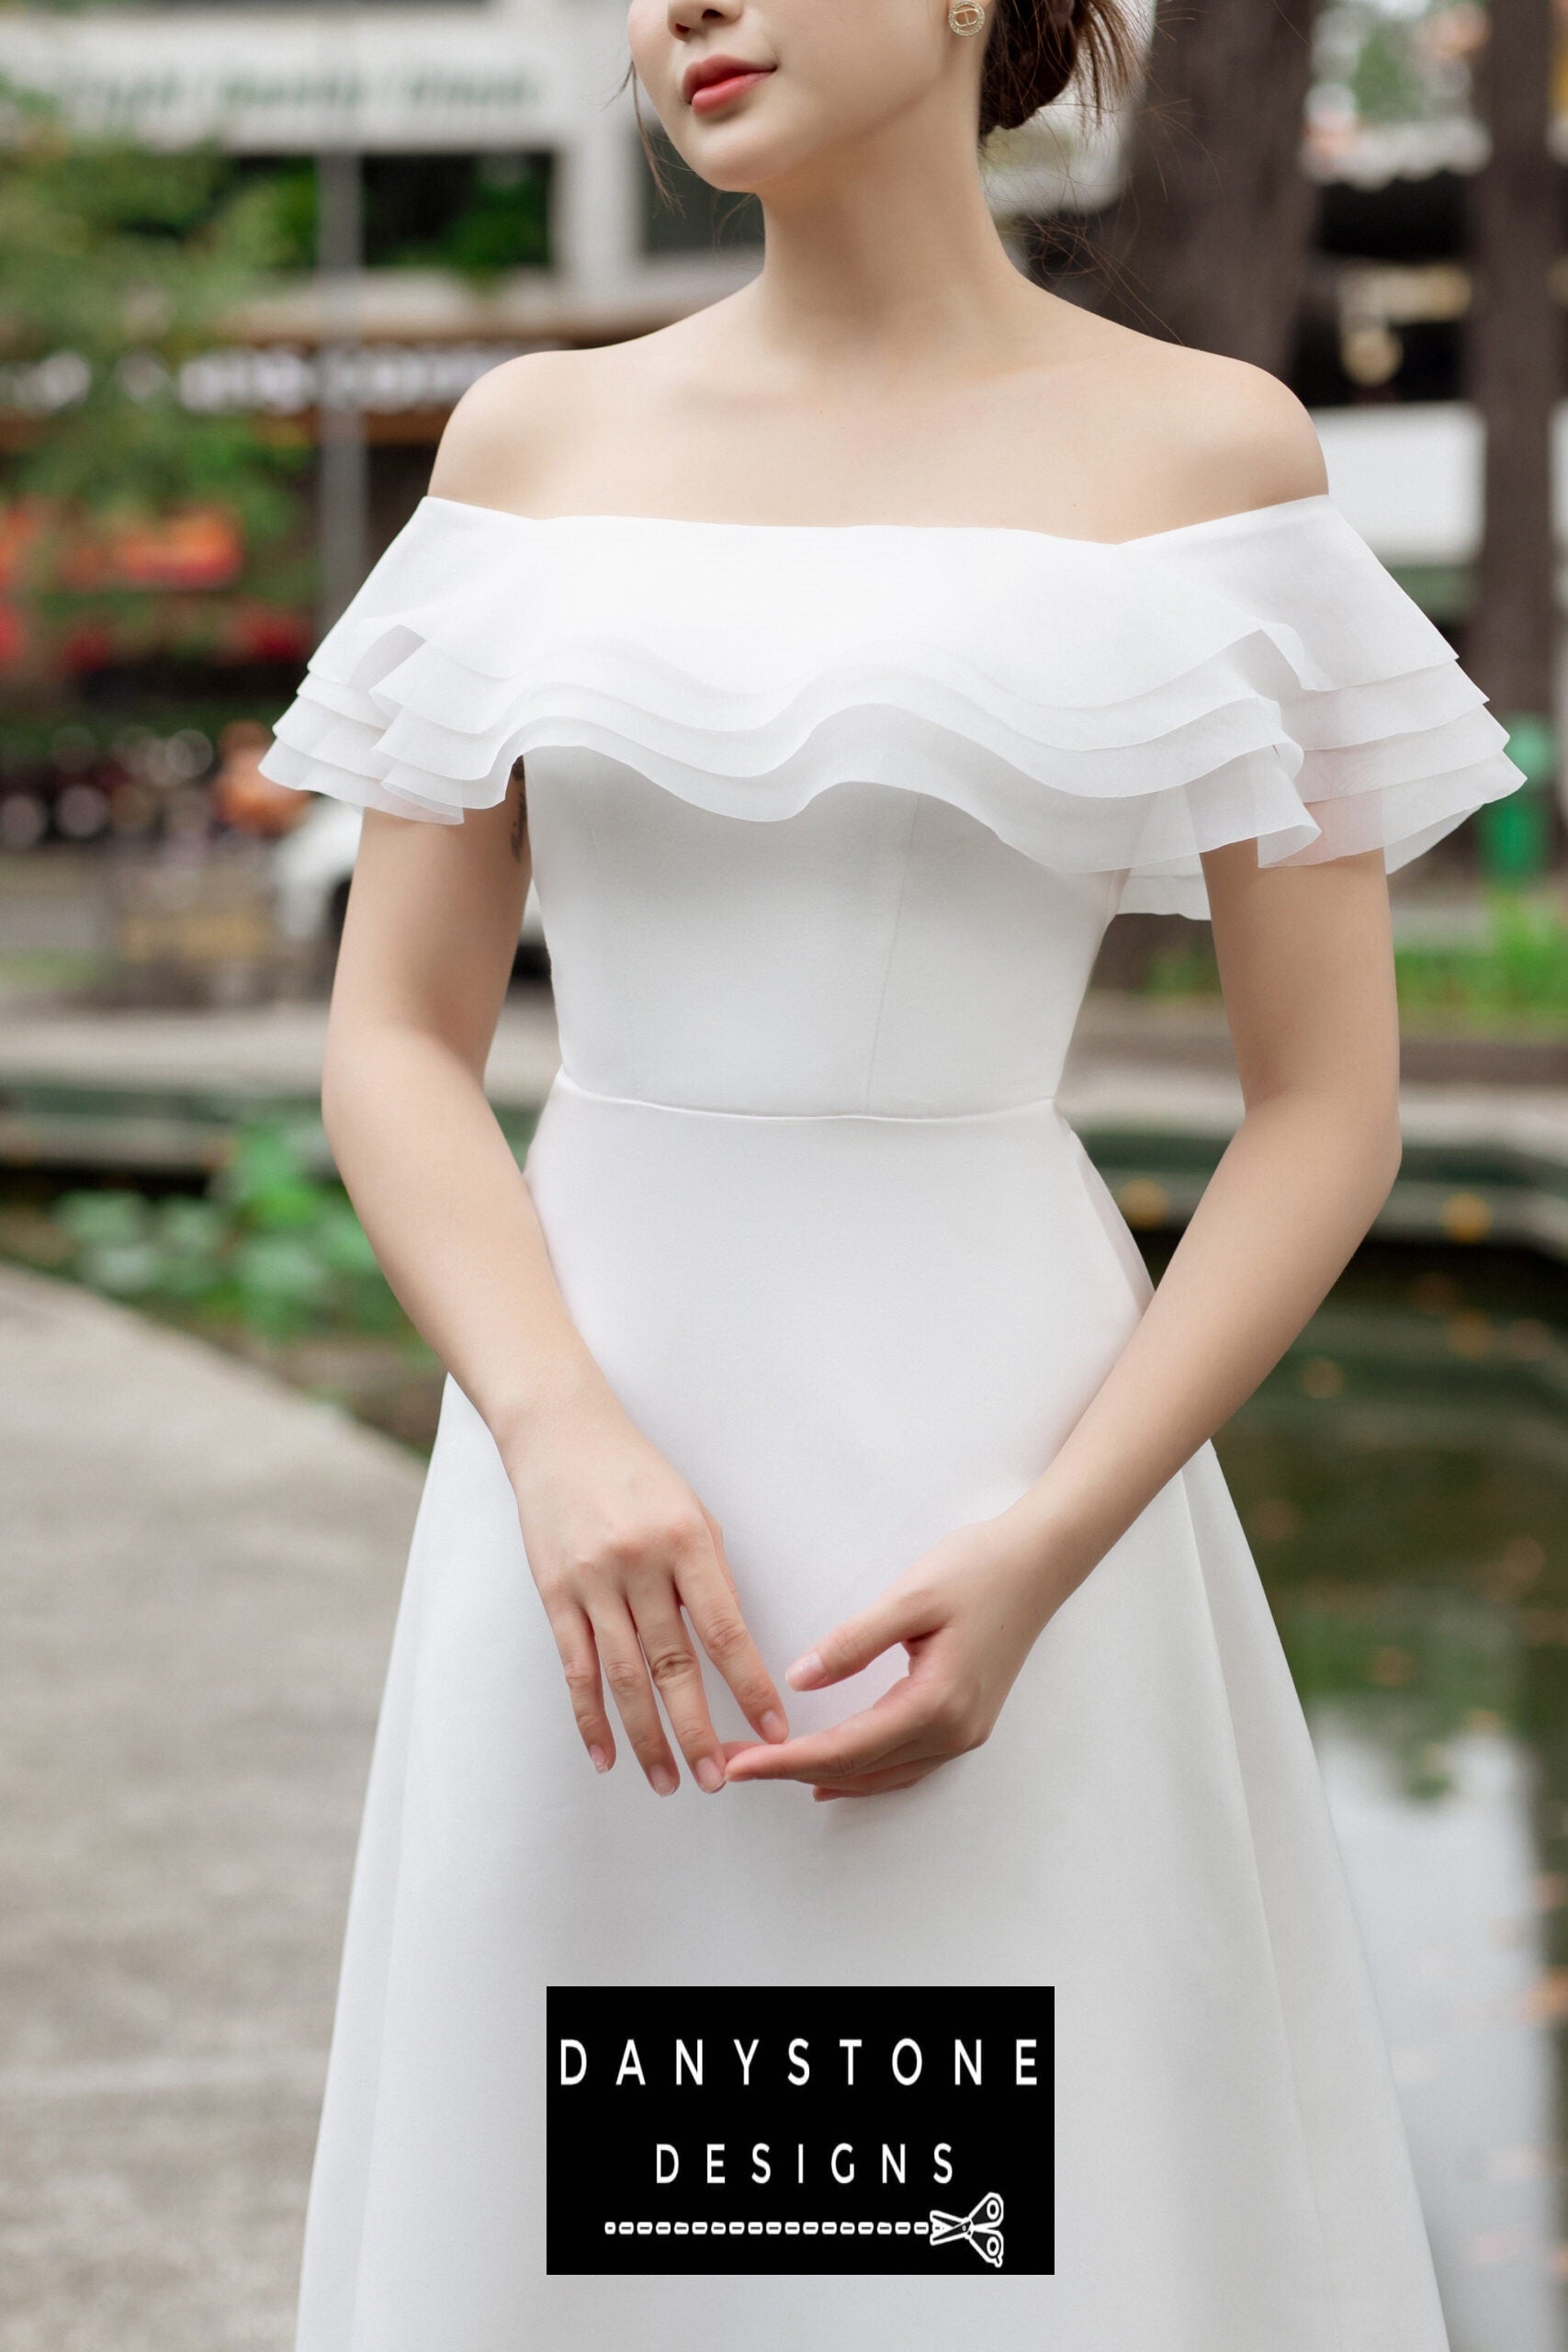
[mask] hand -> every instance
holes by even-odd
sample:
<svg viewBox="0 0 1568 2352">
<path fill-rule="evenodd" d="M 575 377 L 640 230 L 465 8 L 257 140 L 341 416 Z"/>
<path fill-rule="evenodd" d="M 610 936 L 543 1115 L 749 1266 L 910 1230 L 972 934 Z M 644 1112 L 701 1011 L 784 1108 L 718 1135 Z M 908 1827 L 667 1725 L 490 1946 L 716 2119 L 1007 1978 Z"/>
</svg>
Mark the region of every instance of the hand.
<svg viewBox="0 0 1568 2352">
<path fill-rule="evenodd" d="M 632 1747 L 657 1794 L 672 1794 L 680 1780 L 654 1694 L 657 1689 L 677 1742 L 701 1788 L 715 1793 L 726 1785 L 724 1748 L 711 1722 L 698 1659 L 689 1638 L 686 1617 L 747 1717 L 767 1742 L 788 1737 L 783 1702 L 744 1622 L 719 1525 L 682 1477 L 632 1423 L 607 1390 L 534 1418 L 525 1435 L 505 1449 L 528 1560 L 557 1644 L 579 1730 L 597 1770 L 609 1770 L 616 1754 L 603 1687 L 607 1682 Z"/>
<path fill-rule="evenodd" d="M 1038 1526 L 1006 1512 L 996 1519 L 964 1527 L 933 1547 L 867 1609 L 841 1623 L 788 1670 L 786 1679 L 796 1689 L 822 1689 L 861 1670 L 897 1641 L 908 1651 L 909 1671 L 867 1708 L 826 1730 L 772 1745 L 735 1742 L 726 1745 L 730 1781 L 799 1780 L 813 1783 L 816 1799 L 872 1795 L 910 1786 L 950 1759 L 985 1743 L 1032 1644 L 1071 1586 L 1067 1575 L 1055 1575 Z"/>
</svg>

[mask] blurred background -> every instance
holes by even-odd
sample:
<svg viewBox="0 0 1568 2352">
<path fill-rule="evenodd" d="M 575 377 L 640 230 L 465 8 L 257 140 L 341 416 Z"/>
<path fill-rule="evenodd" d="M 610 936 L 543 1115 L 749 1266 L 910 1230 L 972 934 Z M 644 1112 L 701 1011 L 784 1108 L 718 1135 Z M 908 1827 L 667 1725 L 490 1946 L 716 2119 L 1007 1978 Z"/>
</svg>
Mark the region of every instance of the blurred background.
<svg viewBox="0 0 1568 2352">
<path fill-rule="evenodd" d="M 664 151 L 671 198 L 657 197 L 626 93 L 620 0 L 424 0 L 320 7 L 169 4 L 0 7 L 0 1458 L 6 1635 L 0 1646 L 0 2352 L 209 2352 L 285 2346 L 353 1841 L 396 1589 L 441 1382 L 388 1293 L 328 1159 L 316 1104 L 326 997 L 357 833 L 354 812 L 271 788 L 255 766 L 311 645 L 421 496 L 445 416 L 479 373 L 517 352 L 637 335 L 734 288 L 760 262 L 755 204 L 716 197 Z M 1315 412 L 1337 500 L 1486 688 L 1529 782 L 1395 881 L 1407 1158 L 1387 1210 L 1333 1297 L 1220 1442 L 1311 1722 L 1374 1970 L 1457 2352 L 1568 2352 L 1568 930 L 1563 719 L 1568 264 L 1568 9 L 1551 0 L 1176 0 L 1160 9 L 1137 99 L 1100 127 L 1066 100 L 988 153 L 993 207 L 1021 270 L 1140 328 L 1247 357 L 1286 378 Z M 1108 934 L 1064 1101 L 1158 1272 L 1240 1112 L 1205 929 L 1126 916 Z M 493 1100 L 520 1152 L 556 1064 L 547 952 L 531 905 L 490 1075 Z"/>
</svg>

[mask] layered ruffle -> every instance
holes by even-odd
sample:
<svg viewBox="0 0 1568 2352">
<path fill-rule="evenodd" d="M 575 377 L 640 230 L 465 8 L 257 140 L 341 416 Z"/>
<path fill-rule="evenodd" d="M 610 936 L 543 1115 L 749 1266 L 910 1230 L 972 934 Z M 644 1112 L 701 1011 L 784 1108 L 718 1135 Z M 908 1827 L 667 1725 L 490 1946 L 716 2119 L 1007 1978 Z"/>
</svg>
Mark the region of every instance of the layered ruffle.
<svg viewBox="0 0 1568 2352">
<path fill-rule="evenodd" d="M 1201 853 L 1231 841 L 1256 840 L 1261 864 L 1307 863 L 1380 846 L 1392 871 L 1521 781 L 1504 731 L 1447 642 L 1327 497 L 1313 497 L 1112 546 L 1009 529 L 909 526 L 775 526 L 598 515 L 537 520 L 427 497 L 320 648 L 262 765 L 273 780 L 408 817 L 451 823 L 503 797 L 514 762 L 547 746 L 593 750 L 718 815 L 776 821 L 840 783 L 882 783 L 946 799 L 1043 865 L 1123 875 L 1122 909 L 1206 914 Z"/>
</svg>

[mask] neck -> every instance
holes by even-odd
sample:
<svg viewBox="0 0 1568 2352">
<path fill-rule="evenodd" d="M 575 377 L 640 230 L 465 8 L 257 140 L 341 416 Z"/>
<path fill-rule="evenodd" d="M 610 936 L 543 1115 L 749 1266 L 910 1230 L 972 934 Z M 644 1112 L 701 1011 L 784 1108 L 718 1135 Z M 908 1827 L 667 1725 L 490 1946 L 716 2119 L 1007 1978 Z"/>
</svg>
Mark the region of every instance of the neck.
<svg viewBox="0 0 1568 2352">
<path fill-rule="evenodd" d="M 918 108 L 761 189 L 765 226 L 764 264 L 746 296 L 755 332 L 791 360 L 883 368 L 902 356 L 951 355 L 963 373 L 994 368 L 1027 329 L 1037 345 L 1041 298 L 1012 264 L 988 210 L 971 137 L 953 127 L 951 105 Z"/>
</svg>

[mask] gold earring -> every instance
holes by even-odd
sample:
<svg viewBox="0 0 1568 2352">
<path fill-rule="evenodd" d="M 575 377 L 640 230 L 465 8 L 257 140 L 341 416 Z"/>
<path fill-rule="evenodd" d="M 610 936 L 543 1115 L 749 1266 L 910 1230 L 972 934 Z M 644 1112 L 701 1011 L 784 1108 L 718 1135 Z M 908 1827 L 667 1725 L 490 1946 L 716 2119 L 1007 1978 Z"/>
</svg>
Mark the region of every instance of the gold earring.
<svg viewBox="0 0 1568 2352">
<path fill-rule="evenodd" d="M 980 32 L 986 23 L 986 8 L 975 0 L 955 0 L 948 11 L 947 21 L 952 32 L 962 37 L 971 37 Z"/>
</svg>

